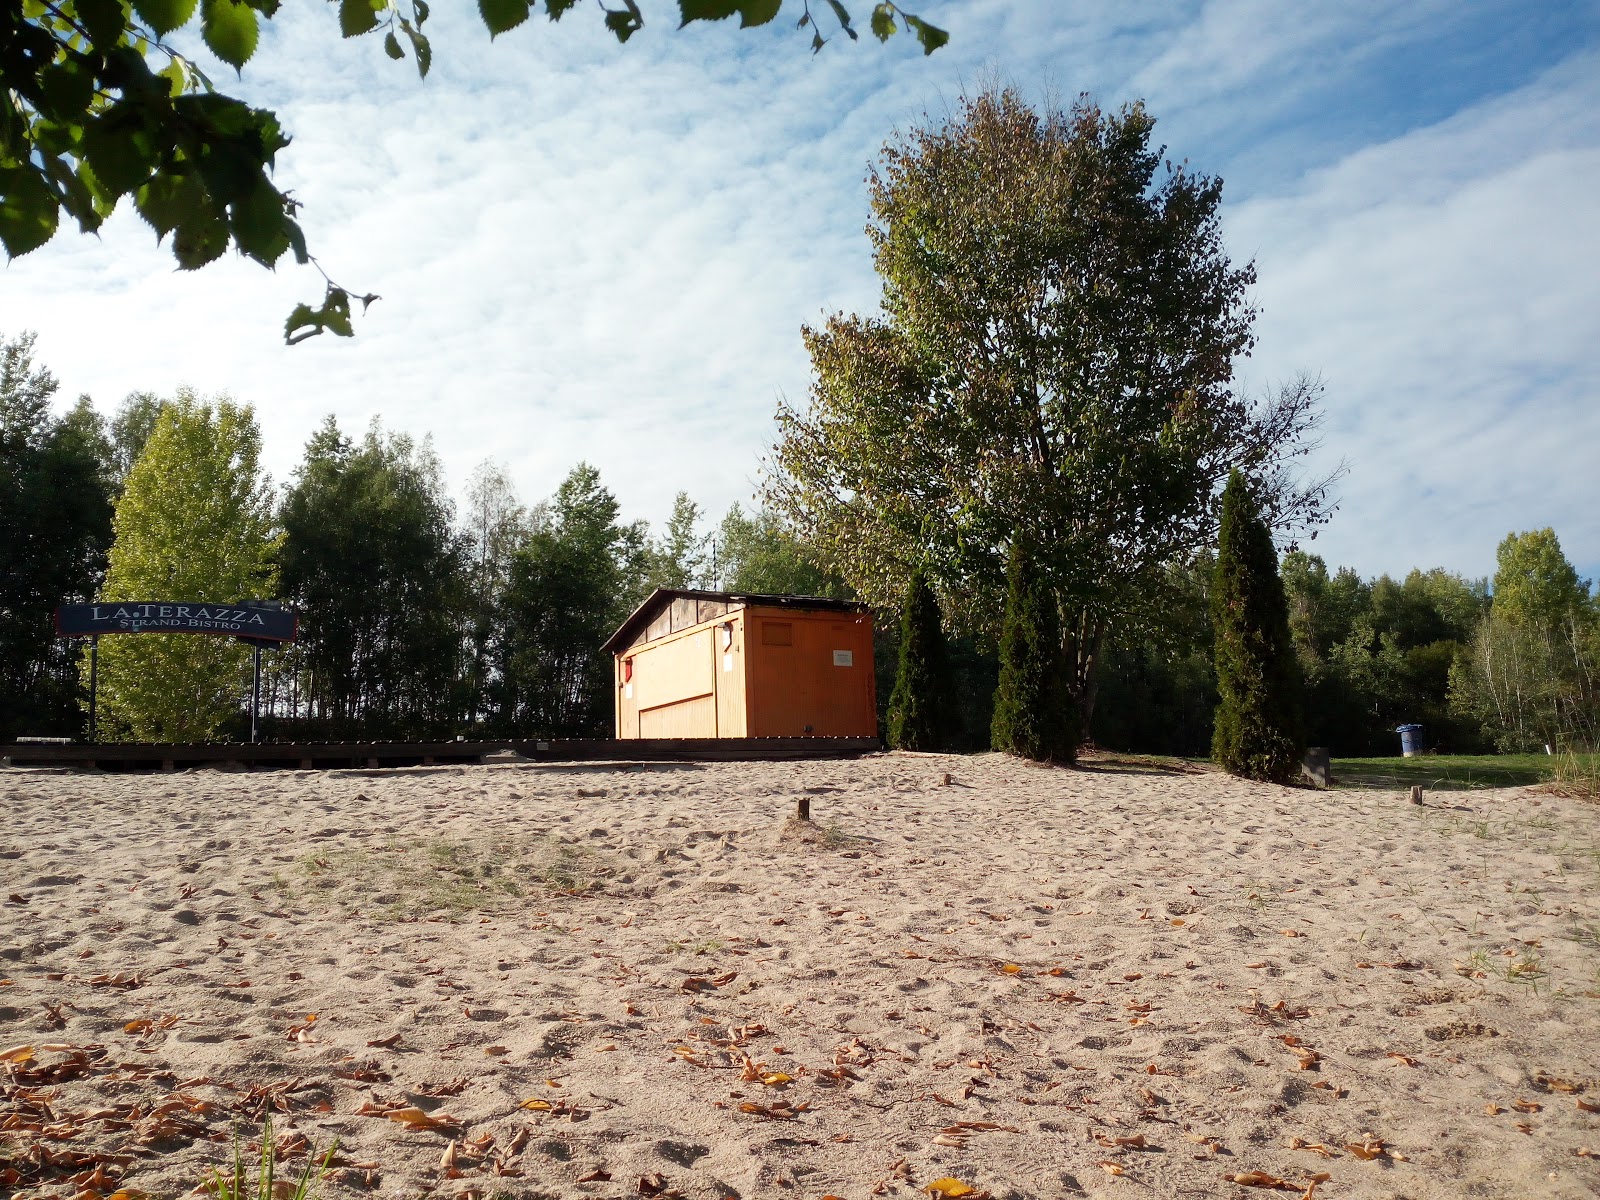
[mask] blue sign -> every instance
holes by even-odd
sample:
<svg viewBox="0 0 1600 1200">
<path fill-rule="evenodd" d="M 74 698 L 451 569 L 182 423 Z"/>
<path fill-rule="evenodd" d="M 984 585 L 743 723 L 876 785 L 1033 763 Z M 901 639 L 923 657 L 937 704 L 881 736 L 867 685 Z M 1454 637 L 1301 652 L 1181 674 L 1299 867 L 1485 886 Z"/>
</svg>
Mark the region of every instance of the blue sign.
<svg viewBox="0 0 1600 1200">
<path fill-rule="evenodd" d="M 226 605 L 198 602 L 146 602 L 124 601 L 59 606 L 56 610 L 57 636 L 68 637 L 139 633 L 176 633 L 230 636 L 277 643 L 295 641 L 297 632 L 297 615 L 289 609 L 257 607 L 249 603 Z"/>
</svg>

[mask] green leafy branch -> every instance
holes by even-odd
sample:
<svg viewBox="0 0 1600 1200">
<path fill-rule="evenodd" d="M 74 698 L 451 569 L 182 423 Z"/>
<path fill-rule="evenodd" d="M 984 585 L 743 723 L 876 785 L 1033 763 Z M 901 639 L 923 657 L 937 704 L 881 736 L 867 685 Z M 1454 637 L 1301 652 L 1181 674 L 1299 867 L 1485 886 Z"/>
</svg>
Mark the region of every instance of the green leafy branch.
<svg viewBox="0 0 1600 1200">
<path fill-rule="evenodd" d="M 6 0 L 0 3 L 0 243 L 12 259 L 42 246 L 56 234 L 63 212 L 85 233 L 95 233 L 125 196 L 163 242 L 168 236 L 180 270 L 195 270 L 217 260 L 229 247 L 270 269 L 290 250 L 298 264 L 314 264 L 296 216 L 301 202 L 270 182 L 277 154 L 290 140 L 273 113 L 220 93 L 202 71 L 162 39 L 198 20 L 203 44 L 239 74 L 258 48 L 262 20 L 273 19 L 281 0 Z M 399 61 L 409 50 L 421 77 L 429 72 L 433 55 L 423 27 L 429 16 L 428 0 L 328 0 L 337 7 L 340 32 L 345 39 L 381 32 L 384 53 Z M 352 337 L 350 290 L 334 285 L 327 275 L 322 305 L 299 304 L 285 326 L 290 344 L 324 331 Z M 680 26 L 736 16 L 744 29 L 767 24 L 777 17 L 784 0 L 678 0 Z M 947 42 L 948 34 L 886 0 L 873 6 L 869 23 L 873 35 L 883 42 L 904 26 L 929 54 Z M 478 0 L 479 14 L 492 39 L 527 22 L 539 0 Z M 645 22 L 637 0 L 598 0 L 606 27 L 624 44 Z M 809 0 L 803 0 L 799 28 L 811 28 L 813 51 L 825 45 Z M 859 37 L 841 0 L 825 0 L 839 26 L 853 41 Z M 578 0 L 543 0 L 546 17 L 558 22 Z M 364 308 L 375 296 L 359 296 Z"/>
</svg>

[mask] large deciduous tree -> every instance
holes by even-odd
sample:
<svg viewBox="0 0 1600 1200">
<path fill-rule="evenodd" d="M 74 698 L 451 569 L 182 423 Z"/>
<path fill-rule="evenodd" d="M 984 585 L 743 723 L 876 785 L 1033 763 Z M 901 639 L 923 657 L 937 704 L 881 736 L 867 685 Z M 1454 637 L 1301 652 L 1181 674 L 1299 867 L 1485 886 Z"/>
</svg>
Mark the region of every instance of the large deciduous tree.
<svg viewBox="0 0 1600 1200">
<path fill-rule="evenodd" d="M 182 600 L 230 603 L 276 596 L 278 544 L 270 484 L 259 469 L 260 435 L 251 409 L 223 397 L 207 403 L 185 390 L 163 406 L 141 454 L 127 476 L 116 510 L 108 570 L 99 594 L 102 600 Z M 249 650 L 231 639 L 212 636 L 143 634 L 105 638 L 100 650 L 100 716 L 107 731 L 141 740 L 188 741 L 212 738 L 238 713 L 249 684 Z"/>
<path fill-rule="evenodd" d="M 1478 719 L 1503 750 L 1513 751 L 1600 746 L 1600 602 L 1567 559 L 1552 528 L 1509 535 L 1499 544 L 1490 611 L 1472 636 L 1468 652 L 1458 659 L 1450 673 L 1451 701 L 1457 712 Z"/>
<path fill-rule="evenodd" d="M 1254 404 L 1235 388 L 1234 364 L 1252 345 L 1254 267 L 1230 263 L 1219 226 L 1221 181 L 1168 164 L 1151 140 L 1154 122 L 1141 103 L 1110 113 L 1083 99 L 1067 111 L 1036 112 L 1008 89 L 990 90 L 887 144 L 868 178 L 872 218 L 867 230 L 883 285 L 881 318 L 838 314 L 803 335 L 815 370 L 808 411 L 779 405 L 779 436 L 766 479 L 767 498 L 868 601 L 887 606 L 901 593 L 912 563 L 923 562 L 966 626 L 995 630 L 1001 610 L 1008 545 L 1025 538 L 1059 610 L 1068 687 L 1088 718 L 1096 662 L 1108 625 L 1160 591 L 1163 568 L 1212 542 L 1221 484 L 1236 467 L 1253 477 L 1274 525 L 1312 524 L 1324 518 L 1330 480 L 1297 487 L 1286 472 L 1316 423 L 1320 385 L 1305 378 Z"/>
<path fill-rule="evenodd" d="M 54 638 L 53 609 L 59 604 L 89 600 L 99 580 L 111 534 L 110 486 L 104 470 L 105 441 L 99 420 L 85 397 L 66 417 L 53 417 L 49 404 L 58 384 L 49 371 L 32 363 L 33 335 L 23 334 L 14 339 L 0 338 L 0 742 L 20 733 L 71 735 L 80 728 L 72 647 Z"/>
<path fill-rule="evenodd" d="M 209 52 L 240 73 L 256 52 L 262 21 L 273 18 L 281 0 L 13 0 L 0 6 L 0 243 L 13 258 L 50 240 L 65 213 L 84 232 L 94 232 L 126 196 L 161 238 L 169 234 L 180 269 L 195 269 L 213 261 L 230 249 L 271 268 L 290 249 L 301 264 L 311 261 L 296 215 L 299 203 L 270 180 L 277 153 L 291 141 L 275 114 L 219 92 L 198 64 L 166 39 L 193 26 Z M 393 60 L 411 55 L 421 76 L 429 71 L 433 51 L 423 29 L 430 12 L 427 0 L 336 0 L 338 29 L 344 38 L 381 34 L 384 51 Z M 351 335 L 351 294 L 329 281 L 320 307 L 300 304 L 286 323 L 286 337 L 291 343 L 325 330 Z M 783 0 L 678 0 L 681 24 L 738 16 L 743 27 L 763 25 L 777 17 Z M 873 5 L 869 28 L 882 41 L 903 26 L 929 54 L 947 40 L 946 33 L 886 0 Z M 539 0 L 479 0 L 479 13 L 491 38 L 527 22 Z M 605 27 L 624 43 L 645 23 L 639 0 L 621 0 L 617 8 L 603 6 Z M 841 0 L 829 0 L 829 9 L 850 38 L 857 36 Z M 578 0 L 543 0 L 550 21 L 559 20 Z M 825 41 L 804 0 L 800 25 L 811 29 L 814 50 Z"/>
<path fill-rule="evenodd" d="M 1229 773 L 1253 779 L 1284 783 L 1298 777 L 1303 747 L 1301 680 L 1289 624 L 1288 606 L 1270 533 L 1241 473 L 1234 471 L 1224 491 L 1216 567 L 1211 599 L 1219 704 L 1214 718 L 1213 759 Z"/>
</svg>

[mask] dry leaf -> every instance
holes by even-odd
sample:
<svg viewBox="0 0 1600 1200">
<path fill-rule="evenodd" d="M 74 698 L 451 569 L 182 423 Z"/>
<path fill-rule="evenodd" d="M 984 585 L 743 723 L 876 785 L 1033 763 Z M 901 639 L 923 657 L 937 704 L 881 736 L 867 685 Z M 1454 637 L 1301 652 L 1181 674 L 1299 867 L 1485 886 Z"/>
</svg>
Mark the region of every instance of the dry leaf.
<svg viewBox="0 0 1600 1200">
<path fill-rule="evenodd" d="M 1417 1067 L 1419 1064 L 1418 1060 L 1399 1052 L 1388 1052 L 1387 1057 L 1394 1059 L 1406 1066 L 1411 1067 Z"/>
<path fill-rule="evenodd" d="M 1581 1098 L 1575 1098 L 1575 1104 L 1579 1110 L 1590 1113 L 1600 1113 L 1600 1104 L 1598 1104 L 1586 1101 Z"/>
<path fill-rule="evenodd" d="M 1493 1103 L 1489 1103 L 1484 1106 L 1484 1110 L 1487 1114 L 1492 1116 L 1497 1115 L 1506 1111 L 1505 1109 Z"/>
<path fill-rule="evenodd" d="M 1542 1104 L 1534 1101 L 1519 1098 L 1518 1100 L 1514 1101 L 1512 1107 L 1520 1112 L 1527 1113 L 1536 1113 L 1542 1111 Z"/>
<path fill-rule="evenodd" d="M 1259 1170 L 1244 1173 L 1225 1175 L 1225 1179 L 1242 1186 L 1276 1190 L 1298 1191 L 1298 1186 Z"/>
<path fill-rule="evenodd" d="M 1366 1134 L 1360 1142 L 1347 1143 L 1343 1148 L 1362 1161 L 1370 1161 L 1383 1156 L 1388 1152 L 1382 1140 Z"/>
<path fill-rule="evenodd" d="M 613 1176 L 603 1168 L 596 1168 L 585 1175 L 578 1177 L 577 1182 L 583 1183 L 588 1182 L 601 1182 L 610 1181 Z"/>
<path fill-rule="evenodd" d="M 1120 1176 L 1125 1174 L 1125 1169 L 1122 1164 L 1118 1163 L 1113 1160 L 1099 1160 L 1095 1164 L 1108 1173 L 1114 1176 Z"/>
<path fill-rule="evenodd" d="M 1022 970 L 1021 965 L 1014 963 L 1004 963 L 999 968 L 1002 973 L 1010 975 L 1019 975 Z"/>
<path fill-rule="evenodd" d="M 459 1124 L 451 1118 L 442 1116 L 434 1117 L 415 1107 L 407 1107 L 387 1111 L 381 1114 L 386 1118 L 414 1129 L 423 1130 L 438 1130 L 451 1131 L 459 1129 Z"/>
<path fill-rule="evenodd" d="M 933 1181 L 924 1186 L 921 1190 L 931 1195 L 953 1200 L 960 1197 L 976 1197 L 980 1194 L 977 1189 L 961 1181 L 951 1177 L 945 1177 Z"/>
<path fill-rule="evenodd" d="M 1290 1137 L 1287 1142 L 1288 1148 L 1296 1150 L 1309 1150 L 1329 1158 L 1340 1156 L 1337 1150 L 1322 1143 L 1309 1143 L 1298 1137 Z"/>
<path fill-rule="evenodd" d="M 1277 931 L 1283 936 L 1293 938 L 1298 938 L 1307 936 L 1303 932 L 1289 928 Z"/>
<path fill-rule="evenodd" d="M 525 1110 L 534 1111 L 551 1111 L 553 1107 L 550 1103 L 540 1099 L 534 1098 L 530 1098 L 520 1103 L 518 1107 Z"/>
</svg>

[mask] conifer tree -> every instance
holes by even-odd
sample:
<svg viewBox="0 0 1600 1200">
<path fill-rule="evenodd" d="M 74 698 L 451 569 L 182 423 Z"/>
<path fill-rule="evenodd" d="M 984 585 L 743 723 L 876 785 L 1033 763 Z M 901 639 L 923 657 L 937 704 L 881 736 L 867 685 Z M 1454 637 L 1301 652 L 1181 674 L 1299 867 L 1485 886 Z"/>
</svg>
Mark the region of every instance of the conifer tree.
<svg viewBox="0 0 1600 1200">
<path fill-rule="evenodd" d="M 1219 547 L 1212 602 L 1219 703 L 1214 724 L 1213 759 L 1228 772 L 1247 778 L 1284 783 L 1298 777 L 1302 748 L 1301 681 L 1289 626 L 1287 602 L 1270 533 L 1260 516 L 1240 472 L 1234 470 L 1223 494 Z"/>
<path fill-rule="evenodd" d="M 99 593 L 102 600 L 237 602 L 276 595 L 275 557 L 279 541 L 273 527 L 271 487 L 259 471 L 260 435 L 251 409 L 223 397 L 212 404 L 183 391 L 173 403 L 163 405 L 143 452 L 128 474 L 116 511 L 107 575 Z M 103 638 L 99 655 L 100 720 L 112 736 L 129 735 L 138 740 L 189 741 L 211 738 L 239 711 L 249 688 L 250 651 L 229 637 L 143 634 Z"/>
<path fill-rule="evenodd" d="M 894 749 L 929 751 L 947 749 L 953 734 L 952 681 L 940 607 L 921 567 L 913 572 L 902 611 L 898 670 L 887 713 L 888 743 Z"/>
<path fill-rule="evenodd" d="M 1035 760 L 1075 762 L 1078 737 L 1076 713 L 1064 675 L 1060 618 L 1055 596 L 1030 550 L 1019 539 L 1012 542 L 1008 567 L 1008 587 L 1000 651 L 1000 673 L 991 728 L 991 746 Z"/>
</svg>

